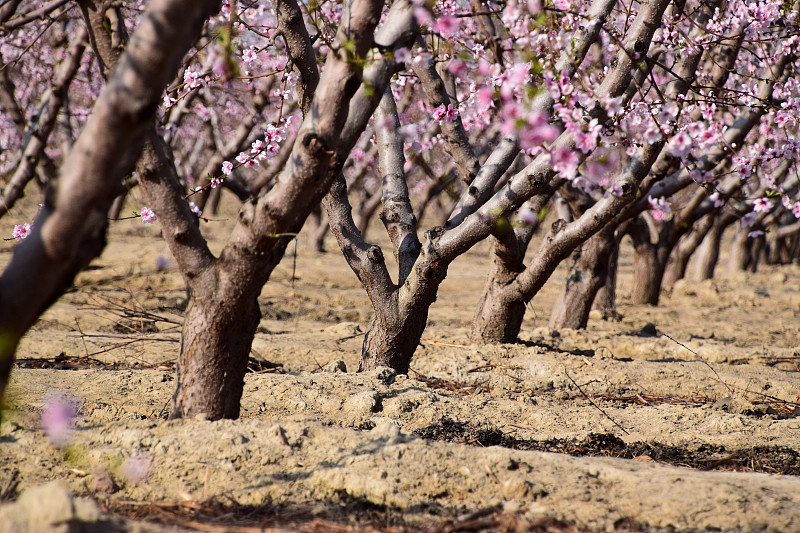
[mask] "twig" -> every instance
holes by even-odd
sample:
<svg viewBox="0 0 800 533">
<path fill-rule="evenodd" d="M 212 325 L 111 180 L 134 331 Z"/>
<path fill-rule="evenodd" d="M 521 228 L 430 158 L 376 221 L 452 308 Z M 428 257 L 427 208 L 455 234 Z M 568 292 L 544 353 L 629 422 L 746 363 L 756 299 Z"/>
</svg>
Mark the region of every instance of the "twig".
<svg viewBox="0 0 800 533">
<path fill-rule="evenodd" d="M 19 470 L 14 467 L 10 472 L 9 477 L 6 482 L 2 490 L 0 490 L 0 501 L 5 501 L 11 498 L 18 484 L 18 480 Z"/>
<path fill-rule="evenodd" d="M 731 395 L 733 394 L 733 390 L 722 380 L 716 370 L 696 352 L 685 345 L 666 334 L 662 332 L 663 336 L 671 340 L 680 346 L 684 348 L 696 356 L 698 360 L 707 366 L 714 373 L 717 378 L 717 380 L 725 386 Z"/>
<path fill-rule="evenodd" d="M 800 407 L 800 402 L 795 402 L 786 400 L 770 395 L 761 392 L 750 390 L 749 388 L 745 388 L 734 385 L 729 385 L 721 380 L 717 380 L 721 383 L 727 387 L 732 387 L 743 392 L 760 396 L 772 401 L 788 405 L 791 405 L 796 407 Z"/>
<path fill-rule="evenodd" d="M 88 359 L 89 355 L 88 348 L 86 344 L 84 334 L 79 324 L 77 317 L 74 317 L 75 322 L 82 341 L 86 356 Z"/>
<path fill-rule="evenodd" d="M 173 338 L 155 337 L 140 336 L 132 339 L 130 335 L 120 334 L 89 333 L 85 334 L 81 332 L 80 334 L 70 334 L 67 336 L 73 337 L 78 336 L 82 338 L 99 338 L 122 339 L 133 342 L 140 341 L 174 342 L 180 342 L 180 339 Z"/>
<path fill-rule="evenodd" d="M 625 434 L 630 436 L 630 433 L 607 413 L 607 412 L 600 407 L 586 394 L 578 384 L 569 374 L 565 367 L 565 374 L 572 383 L 577 387 L 579 391 L 583 396 L 591 405 L 597 409 Z"/>
<path fill-rule="evenodd" d="M 434 345 L 439 346 L 452 347 L 456 347 L 463 348 L 470 347 L 470 345 L 464 344 L 458 344 L 441 342 L 423 338 L 421 341 Z"/>
</svg>

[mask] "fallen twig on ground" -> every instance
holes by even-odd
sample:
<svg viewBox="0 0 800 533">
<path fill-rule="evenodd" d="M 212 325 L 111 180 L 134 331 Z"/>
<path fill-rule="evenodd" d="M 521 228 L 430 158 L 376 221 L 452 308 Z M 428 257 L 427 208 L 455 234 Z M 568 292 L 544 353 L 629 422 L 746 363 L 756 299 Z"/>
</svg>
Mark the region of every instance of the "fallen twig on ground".
<svg viewBox="0 0 800 533">
<path fill-rule="evenodd" d="M 616 426 L 627 435 L 631 434 L 624 428 L 624 427 L 615 420 L 604 410 L 595 403 L 582 389 L 578 384 L 569 374 L 565 367 L 565 374 L 568 378 L 578 389 L 581 394 L 589 401 L 591 405 L 597 409 Z"/>
</svg>

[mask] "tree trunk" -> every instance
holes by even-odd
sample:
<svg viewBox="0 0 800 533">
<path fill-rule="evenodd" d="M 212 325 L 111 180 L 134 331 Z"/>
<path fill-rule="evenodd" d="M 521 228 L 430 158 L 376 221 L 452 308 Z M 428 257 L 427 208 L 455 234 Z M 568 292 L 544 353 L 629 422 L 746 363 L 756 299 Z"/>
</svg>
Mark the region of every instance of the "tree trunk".
<svg viewBox="0 0 800 533">
<path fill-rule="evenodd" d="M 634 285 L 632 297 L 633 304 L 642 304 L 657 305 L 659 300 L 661 284 L 664 272 L 665 265 L 660 262 L 658 256 L 658 246 L 652 243 L 648 226 L 640 216 L 631 226 L 630 234 L 634 244 Z"/>
<path fill-rule="evenodd" d="M 694 278 L 698 281 L 713 278 L 715 269 L 719 259 L 722 236 L 725 230 L 736 217 L 723 215 L 718 217 L 701 244 L 696 265 Z"/>
<path fill-rule="evenodd" d="M 389 310 L 385 310 L 374 318 L 365 337 L 362 349 L 362 356 L 359 366 L 359 371 L 369 371 L 381 366 L 389 367 L 401 374 L 408 374 L 411 360 L 427 323 L 429 305 L 421 306 L 414 310 L 402 309 L 396 304 L 398 292 L 394 292 L 395 305 Z"/>
<path fill-rule="evenodd" d="M 689 261 L 713 226 L 717 215 L 715 211 L 704 216 L 702 220 L 694 224 L 690 232 L 683 237 L 673 251 L 669 258 L 665 272 L 662 285 L 665 290 L 671 291 L 675 283 L 680 279 L 684 279 Z"/>
<path fill-rule="evenodd" d="M 320 205 L 316 205 L 312 210 L 306 225 L 307 231 L 307 248 L 310 253 L 322 253 L 325 251 L 324 244 L 324 240 L 329 230 L 329 227 L 327 215 L 323 213 Z"/>
<path fill-rule="evenodd" d="M 731 248 L 728 266 L 730 272 L 746 271 L 751 264 L 751 244 L 750 240 L 747 236 L 748 232 L 746 229 L 739 228 L 731 244 Z"/>
<path fill-rule="evenodd" d="M 525 312 L 525 302 L 516 298 L 512 299 L 503 289 L 509 283 L 525 268 L 520 261 L 515 265 L 501 259 L 498 255 L 498 243 L 495 243 L 491 270 L 478 304 L 476 314 L 473 320 L 471 336 L 471 341 L 478 344 L 499 343 L 512 343 L 518 338 Z"/>
<path fill-rule="evenodd" d="M 570 261 L 569 270 L 565 286 L 553 309 L 549 323 L 550 327 L 557 329 L 567 328 L 582 329 L 587 326 L 590 310 L 600 287 L 605 283 L 608 272 L 609 259 L 615 246 L 614 228 L 607 227 L 582 244 L 573 254 Z"/>
<path fill-rule="evenodd" d="M 201 413 L 213 420 L 223 418 L 233 419 L 238 418 L 248 358 L 255 333 L 261 317 L 257 301 L 257 294 L 236 298 L 237 286 L 228 284 L 227 290 L 217 291 L 211 299 L 190 298 L 190 304 L 185 313 L 181 350 L 178 360 L 176 391 L 173 400 L 173 417 L 193 417 Z"/>
<path fill-rule="evenodd" d="M 618 321 L 622 318 L 616 307 L 616 295 L 620 242 L 615 238 L 614 244 L 610 253 L 609 258 L 605 282 L 599 289 L 593 302 L 592 309 L 601 312 L 604 319 Z"/>
</svg>

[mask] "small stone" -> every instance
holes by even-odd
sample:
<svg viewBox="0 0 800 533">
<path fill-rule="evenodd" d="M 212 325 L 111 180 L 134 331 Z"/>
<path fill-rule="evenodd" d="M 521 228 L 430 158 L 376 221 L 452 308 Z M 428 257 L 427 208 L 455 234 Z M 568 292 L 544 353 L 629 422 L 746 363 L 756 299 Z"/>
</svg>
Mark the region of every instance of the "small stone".
<svg viewBox="0 0 800 533">
<path fill-rule="evenodd" d="M 560 337 L 561 335 L 558 330 L 548 327 L 540 327 L 534 329 L 532 333 L 532 337 L 535 338 L 552 339 Z"/>
<path fill-rule="evenodd" d="M 327 364 L 322 370 L 327 373 L 347 373 L 347 370 L 345 362 L 341 360 L 335 360 Z"/>
<path fill-rule="evenodd" d="M 395 370 L 389 367 L 382 366 L 377 368 L 373 371 L 374 377 L 379 381 L 385 385 L 388 386 L 394 383 L 397 373 Z"/>
<path fill-rule="evenodd" d="M 279 444 L 285 446 L 290 446 L 284 429 L 280 425 L 276 424 L 267 429 L 267 434 L 269 435 L 279 442 Z"/>
<path fill-rule="evenodd" d="M 340 322 L 340 323 L 327 327 L 322 330 L 327 336 L 339 339 L 344 339 L 354 337 L 362 333 L 362 331 L 358 323 L 350 322 Z"/>
<path fill-rule="evenodd" d="M 94 492 L 106 495 L 112 494 L 119 489 L 115 481 L 111 475 L 106 469 L 98 468 L 93 472 L 91 484 Z"/>
<path fill-rule="evenodd" d="M 357 394 L 347 399 L 344 405 L 344 408 L 351 413 L 367 414 L 380 411 L 382 407 L 380 394 L 376 391 L 372 390 L 368 390 Z"/>
<path fill-rule="evenodd" d="M 589 314 L 589 319 L 592 320 L 601 320 L 605 319 L 604 313 L 598 310 L 591 310 Z"/>
<path fill-rule="evenodd" d="M 600 347 L 595 350 L 595 357 L 599 359 L 604 360 L 615 359 L 615 357 L 611 350 L 605 347 Z"/>
<path fill-rule="evenodd" d="M 643 326 L 639 332 L 641 336 L 657 336 L 658 332 L 655 323 L 649 322 Z"/>
</svg>

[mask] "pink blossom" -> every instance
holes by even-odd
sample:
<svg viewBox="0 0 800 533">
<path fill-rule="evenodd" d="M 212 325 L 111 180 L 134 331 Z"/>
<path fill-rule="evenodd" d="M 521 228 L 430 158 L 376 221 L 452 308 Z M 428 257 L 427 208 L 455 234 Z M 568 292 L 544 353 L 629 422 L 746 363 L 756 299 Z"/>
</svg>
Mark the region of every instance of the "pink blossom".
<svg viewBox="0 0 800 533">
<path fill-rule="evenodd" d="M 142 224 L 148 224 L 152 223 L 157 220 L 156 214 L 150 208 L 146 207 L 142 207 L 139 214 L 142 219 Z"/>
<path fill-rule="evenodd" d="M 129 482 L 136 483 L 143 481 L 150 473 L 152 469 L 153 461 L 152 457 L 148 454 L 142 451 L 138 451 L 123 461 L 122 468 L 122 474 Z"/>
<path fill-rule="evenodd" d="M 597 147 L 598 143 L 598 137 L 602 128 L 597 119 L 592 119 L 588 126 L 588 131 L 576 131 L 574 132 L 576 147 L 580 149 L 583 153 L 587 153 Z"/>
<path fill-rule="evenodd" d="M 706 129 L 700 136 L 700 141 L 703 146 L 707 147 L 717 143 L 720 137 L 719 133 L 713 129 Z"/>
<path fill-rule="evenodd" d="M 658 125 L 652 124 L 644 131 L 644 139 L 647 143 L 652 144 L 656 143 L 662 139 L 662 133 Z"/>
<path fill-rule="evenodd" d="M 555 126 L 549 124 L 548 115 L 544 113 L 536 111 L 531 111 L 526 118 L 526 123 L 519 132 L 519 142 L 521 147 L 528 149 L 542 144 L 551 142 L 558 137 L 559 131 Z"/>
<path fill-rule="evenodd" d="M 431 115 L 432 119 L 437 121 L 440 123 L 444 121 L 452 122 L 454 120 L 458 117 L 458 110 L 451 103 L 446 106 L 443 104 L 438 107 L 432 111 Z"/>
<path fill-rule="evenodd" d="M 759 198 L 754 201 L 753 211 L 757 213 L 769 211 L 772 206 L 772 202 L 767 198 Z"/>
<path fill-rule="evenodd" d="M 672 212 L 670 206 L 664 197 L 660 197 L 656 199 L 652 197 L 648 197 L 648 202 L 651 208 L 651 214 L 655 220 L 660 221 L 664 220 L 668 214 Z"/>
<path fill-rule="evenodd" d="M 695 169 L 690 172 L 690 178 L 696 182 L 700 184 L 704 184 L 712 182 L 714 177 L 710 171 L 703 171 Z"/>
<path fill-rule="evenodd" d="M 201 84 L 202 80 L 198 71 L 194 71 L 187 69 L 184 73 L 184 83 L 188 89 L 193 89 L 199 87 Z"/>
<path fill-rule="evenodd" d="M 559 78 L 558 83 L 559 88 L 562 95 L 566 96 L 571 95 L 574 90 L 574 88 L 566 74 L 562 72 Z"/>
<path fill-rule="evenodd" d="M 248 159 L 248 155 L 243 152 L 242 152 L 237 155 L 236 160 L 238 162 L 241 164 L 245 163 Z"/>
<path fill-rule="evenodd" d="M 430 10 L 427 8 L 418 6 L 414 8 L 413 13 L 419 25 L 428 26 L 433 21 L 433 17 Z"/>
<path fill-rule="evenodd" d="M 608 115 L 612 117 L 618 115 L 623 111 L 622 104 L 622 97 L 620 96 L 614 98 L 610 98 L 607 94 L 600 97 L 600 102 L 604 107 Z"/>
<path fill-rule="evenodd" d="M 225 176 L 229 176 L 232 172 L 233 168 L 233 164 L 232 163 L 228 161 L 224 161 L 222 165 L 222 172 Z"/>
<path fill-rule="evenodd" d="M 551 164 L 553 165 L 553 169 L 559 173 L 562 178 L 569 180 L 574 179 L 577 173 L 579 162 L 578 154 L 566 147 L 561 147 L 552 152 L 551 153 Z"/>
<path fill-rule="evenodd" d="M 27 224 L 15 225 L 14 229 L 12 233 L 12 237 L 18 241 L 22 240 L 26 238 L 30 235 L 32 227 L 30 223 L 25 223 Z"/>
<path fill-rule="evenodd" d="M 211 176 L 210 179 L 210 185 L 212 189 L 217 187 L 220 183 L 221 185 L 221 179 L 220 179 L 217 177 Z"/>
<path fill-rule="evenodd" d="M 433 30 L 443 35 L 444 36 L 448 36 L 458 31 L 459 26 L 459 22 L 457 18 L 449 16 L 442 16 L 435 22 L 433 26 Z"/>
<path fill-rule="evenodd" d="M 800 219 L 800 202 L 796 202 L 793 206 L 792 208 L 792 212 L 795 217 L 799 219 Z"/>
<path fill-rule="evenodd" d="M 272 124 L 268 124 L 267 129 L 264 133 L 265 137 L 268 142 L 279 142 L 283 140 L 283 129 Z M 291 118 L 292 117 L 287 117 L 287 126 Z"/>
<path fill-rule="evenodd" d="M 477 97 L 476 100 L 479 109 L 487 109 L 495 107 L 493 89 L 486 87 L 485 88 L 479 89 L 476 94 Z"/>
<path fill-rule="evenodd" d="M 751 211 L 743 216 L 741 219 L 741 224 L 743 228 L 747 228 L 753 226 L 756 220 L 757 214 Z"/>
<path fill-rule="evenodd" d="M 193 202 L 189 202 L 189 206 L 192 212 L 198 217 L 202 216 L 202 210 Z"/>
<path fill-rule="evenodd" d="M 521 209 L 519 213 L 519 218 L 522 223 L 530 226 L 538 222 L 537 214 L 530 210 L 530 209 L 526 207 Z"/>
<path fill-rule="evenodd" d="M 170 108 L 175 104 L 177 100 L 174 98 L 170 97 L 168 93 L 164 93 L 162 104 L 165 109 L 169 109 Z"/>
<path fill-rule="evenodd" d="M 447 68 L 448 72 L 452 74 L 457 77 L 464 77 L 467 73 L 469 69 L 468 65 L 463 60 L 459 59 L 453 59 L 449 64 Z"/>
<path fill-rule="evenodd" d="M 394 53 L 395 61 L 401 63 L 405 63 L 411 58 L 411 54 L 409 49 L 405 47 L 397 49 Z"/>
<path fill-rule="evenodd" d="M 77 414 L 77 408 L 74 399 L 65 393 L 61 392 L 51 392 L 45 397 L 41 417 L 41 422 L 43 430 L 52 443 L 58 446 L 62 446 L 68 443 L 72 435 L 74 424 L 74 419 Z"/>
<path fill-rule="evenodd" d="M 686 132 L 682 131 L 676 134 L 671 140 L 671 152 L 677 157 L 683 158 L 690 153 L 692 145 L 692 139 Z"/>
<path fill-rule="evenodd" d="M 259 139 L 256 139 L 251 145 L 251 153 L 255 154 L 263 150 L 264 146 L 265 146 L 264 142 Z"/>
<path fill-rule="evenodd" d="M 750 231 L 747 235 L 748 238 L 755 238 L 761 236 L 765 234 L 764 231 L 760 230 L 753 230 L 755 231 Z"/>
<path fill-rule="evenodd" d="M 720 193 L 716 191 L 709 196 L 709 200 L 713 202 L 714 203 L 714 207 L 717 208 L 721 207 L 724 205 L 724 201 L 721 197 Z"/>
<path fill-rule="evenodd" d="M 702 122 L 692 122 L 686 127 L 686 131 L 688 132 L 691 137 L 696 138 L 700 136 L 705 131 L 705 127 Z"/>
<path fill-rule="evenodd" d="M 168 269 L 172 265 L 172 261 L 166 257 L 162 255 L 158 255 L 156 258 L 156 271 L 162 271 Z"/>
<path fill-rule="evenodd" d="M 253 45 L 251 47 L 242 51 L 242 58 L 245 63 L 251 63 L 257 58 L 256 49 Z"/>
</svg>

